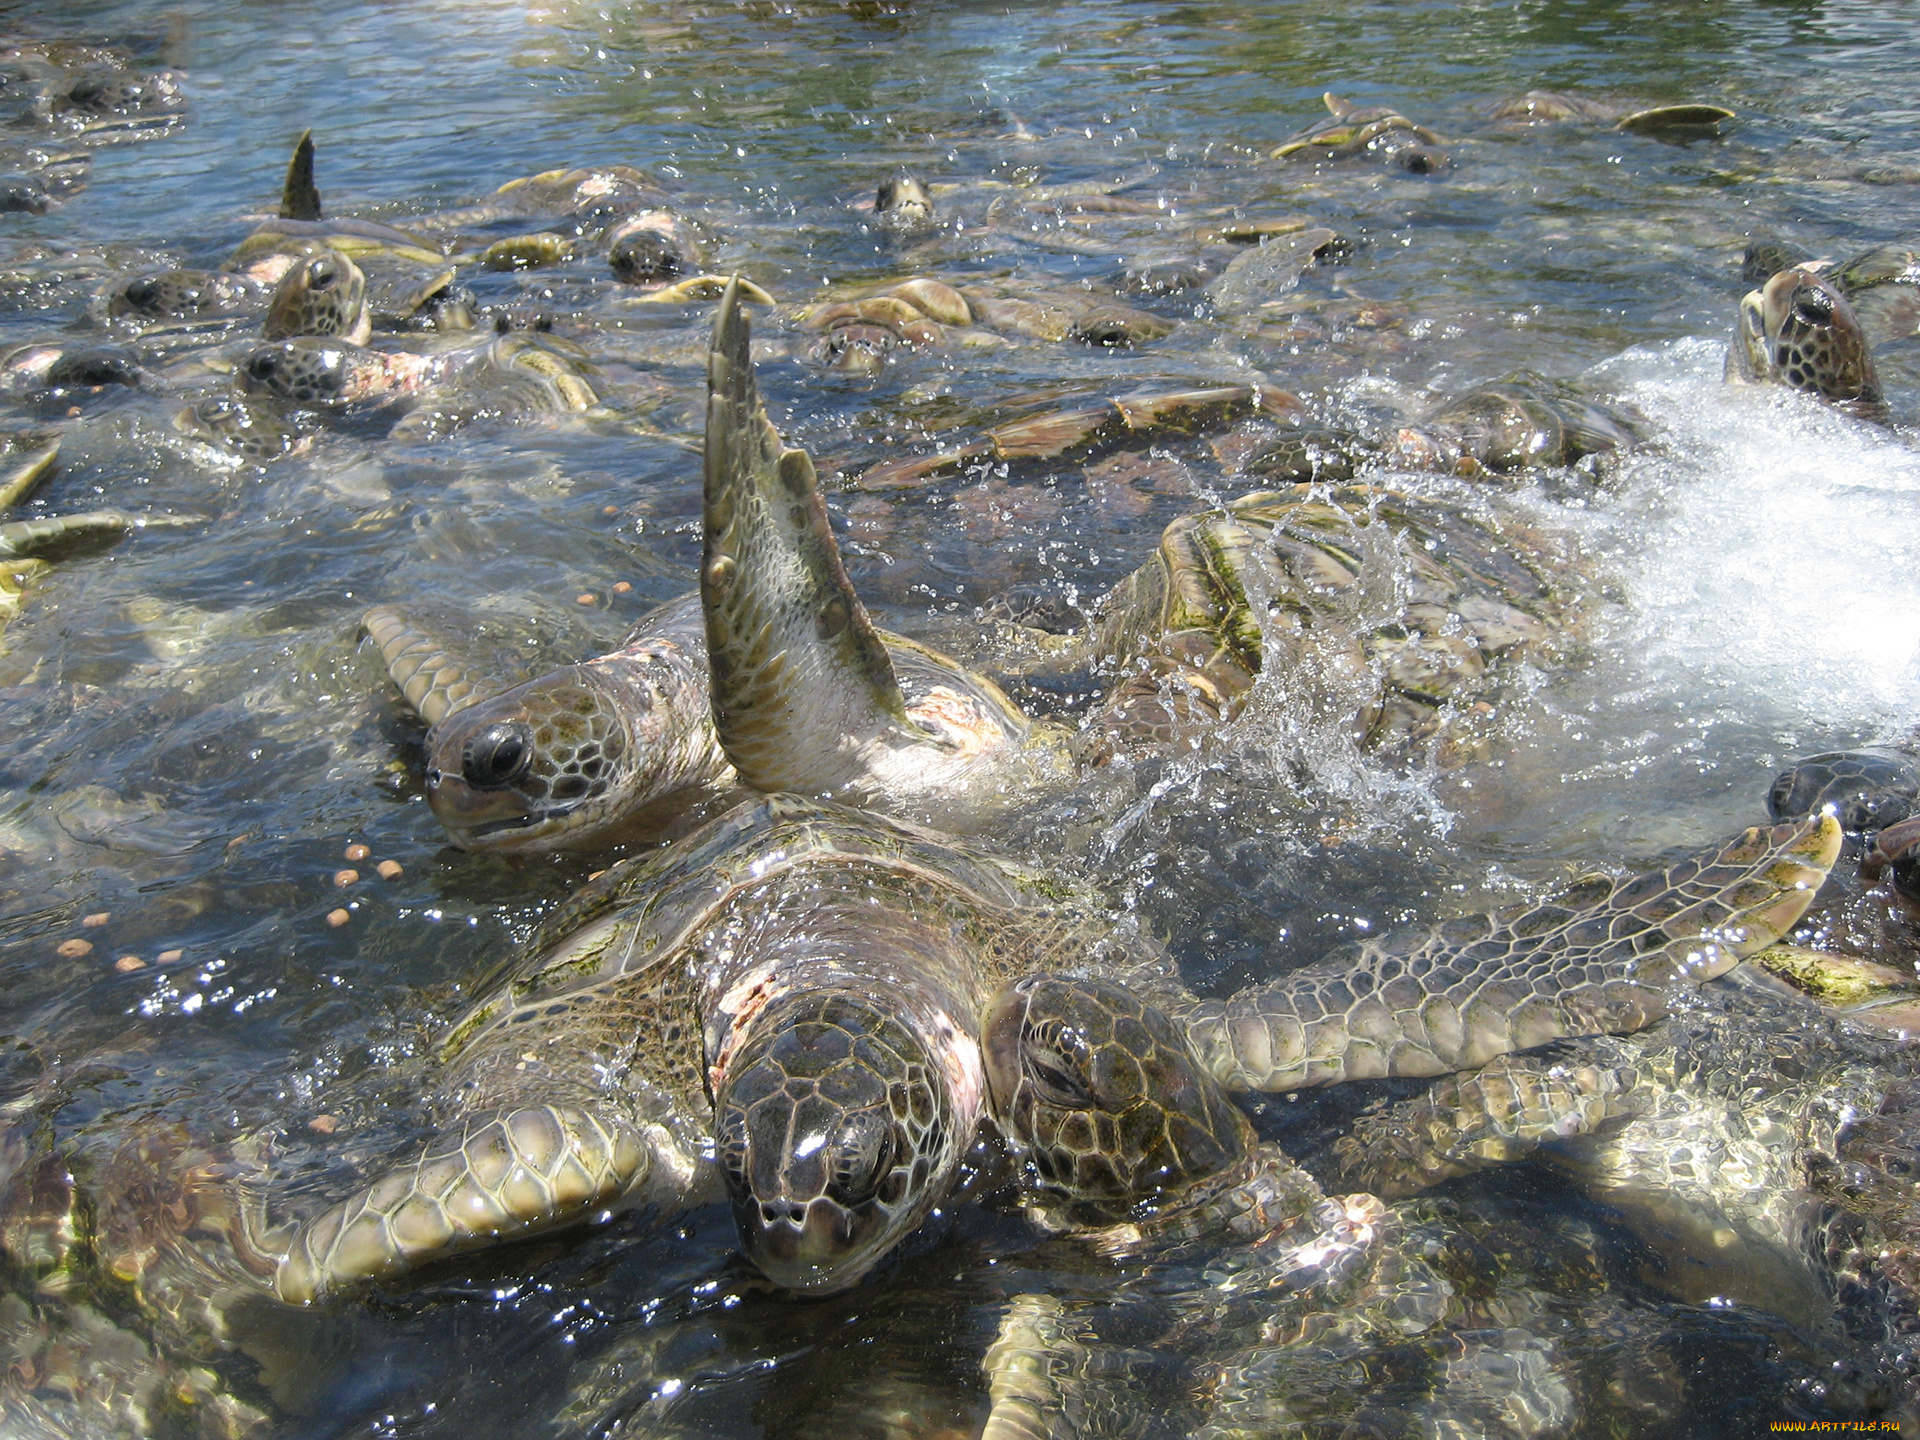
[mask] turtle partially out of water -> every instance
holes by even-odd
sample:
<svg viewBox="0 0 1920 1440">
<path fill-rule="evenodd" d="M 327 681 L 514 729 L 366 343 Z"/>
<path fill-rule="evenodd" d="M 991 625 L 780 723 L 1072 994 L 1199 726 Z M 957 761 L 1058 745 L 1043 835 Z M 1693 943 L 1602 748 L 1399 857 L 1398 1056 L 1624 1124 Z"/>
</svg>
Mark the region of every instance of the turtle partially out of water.
<svg viewBox="0 0 1920 1440">
<path fill-rule="evenodd" d="M 1386 106 L 1357 106 L 1329 92 L 1322 97 L 1329 115 L 1306 126 L 1273 150 L 1272 157 L 1319 161 L 1339 161 L 1363 156 L 1413 174 L 1435 174 L 1451 168 L 1453 159 L 1438 135 Z"/>
<path fill-rule="evenodd" d="M 514 330 L 475 345 L 429 353 L 375 349 L 330 337 L 306 336 L 255 346 L 235 365 L 235 380 L 245 393 L 324 411 L 408 406 L 409 413 L 395 424 L 395 435 L 436 440 L 478 419 L 512 420 L 545 415 L 582 415 L 603 405 L 611 391 L 605 377 L 577 344 L 542 331 Z"/>
<path fill-rule="evenodd" d="M 1692 102 L 1648 106 L 1629 104 L 1555 91 L 1534 90 L 1495 103 L 1488 112 L 1494 119 L 1528 125 L 1575 124 L 1607 124 L 1618 130 L 1662 138 L 1683 139 L 1716 133 L 1721 125 L 1735 118 L 1735 112 L 1716 104 Z"/>
<path fill-rule="evenodd" d="M 819 335 L 808 349 L 809 358 L 831 370 L 864 375 L 876 373 L 898 352 L 935 347 L 993 344 L 995 336 L 1077 342 L 1101 348 L 1124 349 L 1164 337 L 1174 328 L 1171 322 L 1113 299 L 1080 292 L 974 281 L 958 288 L 932 277 L 917 276 L 853 298 L 803 308 L 795 318 Z"/>
<path fill-rule="evenodd" d="M 1843 291 L 1833 280 L 1803 265 L 1778 271 L 1743 298 L 1725 368 L 1726 378 L 1737 383 L 1779 384 L 1818 395 L 1851 414 L 1870 420 L 1885 420 L 1887 413 L 1882 389 L 1866 337 Z"/>
<path fill-rule="evenodd" d="M 1253 1244 L 1214 1256 L 1189 1292 L 1172 1291 L 1175 1322 L 1155 1348 L 1201 1343 L 1204 1362 L 1193 1384 L 1217 1434 L 1334 1413 L 1344 1386 L 1325 1387 L 1321 1368 L 1349 1374 L 1357 1356 L 1373 1345 L 1470 1343 L 1471 1316 L 1505 1285 L 1476 1265 L 1453 1271 L 1435 1209 L 1387 1204 L 1364 1192 L 1332 1198 L 1274 1147 L 1254 1145 L 1251 1127 L 1221 1089 L 1247 1080 L 1208 1058 L 1214 1039 L 1189 1009 L 1167 1013 L 1104 978 L 1044 977 L 1019 981 L 992 1002 L 984 1034 L 986 1070 L 997 1122 L 1029 1166 L 1039 1200 L 1032 1212 L 1051 1228 L 1091 1232 L 1106 1253 L 1125 1254 L 1199 1237 Z M 1114 1404 L 1099 1376 L 1115 1376 L 1122 1356 L 1101 1351 L 1073 1304 L 1033 1297 L 1015 1303 L 988 1362 L 995 1434 L 1083 1434 L 1071 1419 Z M 1823 847 L 1807 876 L 1830 864 L 1838 830 L 1828 822 L 1746 837 L 1694 863 L 1618 886 L 1596 912 L 1572 895 L 1504 923 L 1573 950 L 1612 927 L 1601 913 L 1681 907 L 1721 861 L 1719 904 L 1769 891 L 1788 900 L 1741 943 L 1761 942 L 1790 925 L 1811 898 L 1811 886 L 1770 870 L 1818 830 Z M 1530 1127 L 1535 1139 L 1552 1132 L 1500 1081 L 1510 1070 L 1497 1062 L 1483 1075 L 1448 1082 L 1464 1113 L 1503 1120 L 1502 1135 Z M 1422 1173 L 1408 1184 L 1392 1124 L 1371 1121 L 1339 1150 L 1388 1193 L 1409 1193 L 1449 1172 Z M 1365 966 L 1349 967 L 1343 994 L 1382 1017 L 1420 1005 L 1416 963 L 1387 983 L 1408 987 L 1402 1001 L 1389 1000 Z M 1639 1026 L 1658 1016 L 1608 1004 L 1582 1015 L 1575 1001 L 1562 1034 Z M 1554 1305 L 1541 1293 L 1522 1306 L 1511 1293 L 1492 1309 L 1508 1325 Z M 1383 1049 L 1384 1073 L 1414 1073 Z M 1527 1037 L 1504 1031 L 1500 1043 L 1523 1047 Z M 1668 939 L 1670 958 L 1687 943 L 1675 931 Z M 1569 977 L 1581 969 L 1570 952 L 1561 952 Z M 1035 1307 L 1059 1323 L 1033 1325 Z M 1296 1069 L 1288 1085 L 1312 1079 Z M 1510 1330 L 1499 1348 L 1516 1349 Z"/>
<path fill-rule="evenodd" d="M 480 987 L 483 997 L 439 1042 L 433 1092 L 443 1128 L 422 1152 L 297 1229 L 273 1282 L 281 1298 L 301 1302 L 447 1254 L 615 1211 L 647 1206 L 664 1217 L 715 1194 L 724 1171 L 749 1256 L 780 1284 L 823 1292 L 854 1283 L 943 1197 L 983 1109 L 977 1018 L 989 994 L 1014 973 L 1114 969 L 1149 987 L 1166 962 L 1151 950 L 1127 968 L 1125 944 L 1030 872 L 914 828 L 839 807 L 777 796 L 740 806 L 673 847 L 612 868 L 551 917 L 523 959 Z"/>
</svg>

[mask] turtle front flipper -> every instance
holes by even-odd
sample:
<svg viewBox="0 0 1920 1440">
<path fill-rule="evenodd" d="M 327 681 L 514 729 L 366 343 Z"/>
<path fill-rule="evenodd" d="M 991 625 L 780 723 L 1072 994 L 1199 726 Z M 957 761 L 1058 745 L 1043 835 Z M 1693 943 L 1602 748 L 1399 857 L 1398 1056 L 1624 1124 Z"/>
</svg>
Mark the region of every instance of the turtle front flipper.
<svg viewBox="0 0 1920 1440">
<path fill-rule="evenodd" d="M 316 185 L 314 167 L 315 149 L 310 128 L 303 132 L 296 145 L 286 174 L 279 214 L 282 219 L 301 221 L 316 221 L 322 218 L 322 201 Z"/>
<path fill-rule="evenodd" d="M 1634 1075 L 1630 1069 L 1586 1064 L 1553 1064 L 1532 1056 L 1503 1056 L 1471 1074 L 1445 1077 L 1420 1097 L 1364 1113 L 1334 1147 L 1340 1166 L 1339 1183 L 1392 1199 L 1412 1194 L 1441 1182 L 1499 1164 L 1521 1160 L 1545 1143 L 1590 1134 L 1609 1121 L 1634 1112 Z"/>
<path fill-rule="evenodd" d="M 709 399 L 705 451 L 704 549 L 701 573 L 715 723 L 722 745 L 744 783 L 763 792 L 836 793 L 866 777 L 874 750 L 931 741 L 910 719 L 888 650 L 852 588 L 832 534 L 812 462 L 803 450 L 784 448 L 759 396 L 751 361 L 749 327 L 737 278 L 722 297 L 709 356 Z"/>
<path fill-rule="evenodd" d="M 1769 828 L 1759 827 L 1671 866 L 1622 881 L 1594 880 L 1528 910 L 1450 921 L 1428 930 L 1397 933 L 1333 954 L 1288 976 L 1194 1008 L 1188 1019 L 1190 1041 L 1212 1074 L 1231 1089 L 1281 1091 L 1357 1078 L 1434 1075 L 1479 1067 L 1497 1056 L 1573 1036 L 1634 1031 L 1664 1016 L 1670 987 L 1712 979 L 1788 932 L 1804 913 L 1838 855 L 1843 831 L 1835 818 L 1825 815 Z"/>
<path fill-rule="evenodd" d="M 671 1206 L 693 1196 L 700 1170 L 665 1131 L 612 1112 L 551 1103 L 476 1114 L 433 1140 L 414 1162 L 399 1167 L 299 1228 L 275 1275 L 274 1289 L 287 1303 L 306 1304 L 353 1284 L 400 1273 L 448 1256 L 546 1231 L 599 1214 L 650 1202 Z"/>
<path fill-rule="evenodd" d="M 511 688 L 519 677 L 510 676 L 482 660 L 464 654 L 423 615 L 389 606 L 377 606 L 367 612 L 361 626 L 379 648 L 391 678 L 409 705 L 431 726 L 471 705 Z"/>
</svg>

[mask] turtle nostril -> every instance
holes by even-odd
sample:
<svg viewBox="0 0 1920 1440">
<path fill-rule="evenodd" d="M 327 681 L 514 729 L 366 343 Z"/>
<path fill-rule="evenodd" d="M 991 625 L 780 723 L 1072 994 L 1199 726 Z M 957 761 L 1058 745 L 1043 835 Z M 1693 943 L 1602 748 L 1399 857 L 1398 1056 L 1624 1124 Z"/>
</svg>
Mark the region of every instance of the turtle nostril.
<svg viewBox="0 0 1920 1440">
<path fill-rule="evenodd" d="M 509 784 L 525 772 L 532 760 L 531 735 L 522 724 L 500 723 L 489 727 L 467 743 L 462 753 L 462 773 L 468 783 L 477 788 L 499 788 Z"/>
</svg>

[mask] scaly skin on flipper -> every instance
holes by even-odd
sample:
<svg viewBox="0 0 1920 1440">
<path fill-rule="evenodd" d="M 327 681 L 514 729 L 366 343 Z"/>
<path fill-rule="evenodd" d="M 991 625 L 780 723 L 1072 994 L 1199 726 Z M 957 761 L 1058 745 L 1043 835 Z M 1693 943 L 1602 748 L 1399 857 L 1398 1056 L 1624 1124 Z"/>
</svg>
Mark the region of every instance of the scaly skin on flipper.
<svg viewBox="0 0 1920 1440">
<path fill-rule="evenodd" d="M 300 136 L 288 166 L 279 213 L 282 220 L 315 221 L 322 219 L 322 202 L 314 177 L 314 145 L 312 133 L 309 128 Z"/>
<path fill-rule="evenodd" d="M 1726 379 L 1740 383 L 1776 383 L 1816 394 L 1864 420 L 1886 420 L 1884 397 L 1866 338 L 1843 292 L 1832 280 L 1807 267 L 1796 267 L 1779 271 L 1743 298 L 1725 369 Z"/>
<path fill-rule="evenodd" d="M 969 825 L 1065 775 L 1062 738 L 1050 727 L 1031 723 L 990 683 L 926 647 L 882 638 L 855 594 L 834 541 L 811 461 L 803 450 L 785 449 L 764 410 L 752 370 L 748 324 L 736 281 L 722 299 L 710 356 L 701 591 L 706 623 L 715 730 L 742 782 L 764 792 L 788 791 L 919 810 L 946 824 Z"/>
<path fill-rule="evenodd" d="M 432 727 L 450 715 L 507 688 L 510 683 L 495 675 L 485 663 L 454 653 L 444 638 L 422 626 L 415 618 L 393 607 L 381 606 L 367 611 L 361 625 L 380 650 L 390 676 L 409 705 Z"/>
<path fill-rule="evenodd" d="M 1213 1075 L 1231 1089 L 1281 1090 L 1382 1075 L 1435 1075 L 1482 1065 L 1497 1056 L 1565 1037 L 1641 1028 L 1664 1015 L 1673 986 L 1711 979 L 1787 932 L 1804 913 L 1839 852 L 1843 831 L 1830 815 L 1753 831 L 1674 865 L 1621 882 L 1597 881 L 1525 911 L 1461 920 L 1372 940 L 1224 1000 L 1202 1002 L 1187 1018 L 1190 1041 Z"/>
</svg>

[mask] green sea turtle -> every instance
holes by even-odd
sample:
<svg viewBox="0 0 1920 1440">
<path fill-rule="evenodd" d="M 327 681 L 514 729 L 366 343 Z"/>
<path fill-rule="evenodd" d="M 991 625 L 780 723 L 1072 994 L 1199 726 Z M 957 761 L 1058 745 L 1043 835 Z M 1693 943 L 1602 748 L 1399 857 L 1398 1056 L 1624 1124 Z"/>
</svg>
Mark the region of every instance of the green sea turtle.
<svg viewBox="0 0 1920 1440">
<path fill-rule="evenodd" d="M 962 348 L 1002 344 L 1007 336 L 1054 341 L 1075 341 L 1099 348 L 1124 349 L 1164 337 L 1174 329 L 1172 322 L 1112 299 L 1085 292 L 978 280 L 957 288 L 933 277 L 917 276 L 856 296 L 803 307 L 795 316 L 801 325 L 819 333 L 808 349 L 809 358 L 831 370 L 860 374 L 875 374 L 896 352 L 942 346 Z"/>
<path fill-rule="evenodd" d="M 1843 291 L 1828 277 L 1802 265 L 1777 272 L 1743 298 L 1725 368 L 1726 378 L 1737 383 L 1777 383 L 1818 395 L 1859 418 L 1884 421 L 1888 413 L 1869 345 Z"/>
<path fill-rule="evenodd" d="M 1736 116 L 1732 110 L 1709 103 L 1689 102 L 1651 106 L 1626 104 L 1549 90 L 1534 90 L 1495 103 L 1488 112 L 1494 119 L 1528 125 L 1576 123 L 1609 125 L 1618 130 L 1664 138 L 1683 138 L 1711 134 Z"/>
<path fill-rule="evenodd" d="M 1125 940 L 1073 907 L 1061 907 L 1059 888 L 1015 866 L 913 827 L 833 805 L 776 796 L 741 805 L 675 845 L 608 870 L 550 918 L 523 958 L 478 988 L 482 997 L 436 1046 L 438 1137 L 419 1154 L 296 1229 L 273 1279 L 281 1298 L 299 1302 L 447 1254 L 620 1210 L 651 1206 L 664 1216 L 715 1194 L 725 1173 L 749 1255 L 777 1281 L 805 1291 L 852 1284 L 941 1200 L 985 1104 L 978 1059 L 978 1012 L 1004 978 L 1031 970 L 1113 969 L 1150 990 L 1165 958 L 1146 950 L 1129 969 Z"/>
<path fill-rule="evenodd" d="M 1777 820 L 1796 819 L 1830 806 L 1848 831 L 1873 831 L 1899 823 L 1920 809 L 1920 770 L 1911 757 L 1894 749 L 1824 752 L 1797 762 L 1775 777 L 1767 795 L 1768 812 Z"/>
<path fill-rule="evenodd" d="M 1199 1344 L 1205 1361 L 1193 1382 L 1211 1435 L 1333 1416 L 1347 1387 L 1322 1388 L 1374 1345 L 1471 1345 L 1474 1312 L 1504 1286 L 1484 1270 L 1485 1245 L 1463 1244 L 1482 1264 L 1454 1269 L 1439 1209 L 1385 1204 L 1367 1192 L 1331 1197 L 1273 1146 L 1255 1146 L 1250 1125 L 1221 1088 L 1281 1079 L 1281 1088 L 1315 1081 L 1311 1067 L 1221 1067 L 1204 1007 L 1166 1012 L 1107 979 L 1064 976 L 1021 980 L 993 1000 L 982 1036 L 995 1119 L 1028 1165 L 1037 1196 L 1031 1212 L 1050 1228 L 1089 1233 L 1112 1256 L 1204 1238 L 1242 1242 L 1210 1260 L 1186 1293 L 1169 1284 L 1175 1318 L 1155 1350 Z M 1543 938 L 1568 977 L 1582 970 L 1573 953 L 1643 905 L 1677 918 L 1694 897 L 1714 893 L 1710 906 L 1757 901 L 1763 912 L 1735 947 L 1746 954 L 1793 925 L 1838 847 L 1838 828 L 1829 820 L 1749 834 L 1681 866 L 1608 887 L 1604 899 L 1574 891 L 1529 912 L 1471 926 Z M 987 1433 L 1024 1436 L 1105 1434 L 1081 1419 L 1109 1413 L 1117 1398 L 1100 1387 L 1125 1376 L 1124 1355 L 1101 1356 L 1083 1304 L 1025 1296 L 1013 1305 L 987 1365 L 995 1409 Z M 1464 1128 L 1551 1139 L 1538 1097 L 1503 1087 L 1510 1075 L 1542 1073 L 1541 1086 L 1605 1088 L 1598 1060 L 1568 1078 L 1525 1056 L 1502 1056 L 1481 1072 L 1442 1082 Z M 1407 1195 L 1459 1169 L 1419 1169 L 1406 1157 L 1442 1128 L 1403 1106 L 1338 1145 L 1352 1169 L 1341 1181 Z M 1406 1015 L 1435 973 L 1412 963 L 1386 984 L 1408 987 L 1402 1002 L 1391 1002 L 1368 965 L 1348 959 L 1340 1003 Z M 1558 1034 L 1640 1027 L 1666 1010 L 1639 1011 L 1614 999 L 1586 1012 L 1574 1001 Z M 1675 929 L 1647 981 L 1687 974 L 1686 948 L 1717 932 L 1711 912 L 1690 942 Z M 1524 1306 L 1513 1293 L 1490 1311 L 1510 1324 L 1536 1314 L 1556 1333 L 1568 1318 L 1538 1291 Z M 1605 1101 L 1556 1110 L 1560 1133 L 1589 1122 Z M 1790 1205 L 1784 1159 L 1771 1197 L 1748 1203 Z M 1646 1048 L 1657 1043 L 1635 1036 L 1588 1044 Z M 1401 1057 L 1381 1049 L 1382 1073 L 1401 1073 Z M 1527 1037 L 1501 1028 L 1500 1045 L 1523 1048 Z M 1463 963 L 1474 964 L 1475 941 L 1459 934 Z M 1470 1031 L 1477 1023 L 1462 1009 L 1456 1021 Z M 1442 945 L 1451 921 L 1426 940 Z M 1667 1153 L 1677 1171 L 1686 1152 Z"/>
<path fill-rule="evenodd" d="M 102 307 L 106 319 L 144 326 L 173 322 L 217 320 L 259 314 L 270 292 L 259 284 L 244 277 L 216 271 L 174 269 L 136 274 L 115 282 L 103 292 Z"/>
<path fill-rule="evenodd" d="M 1358 107 L 1329 92 L 1322 97 L 1330 115 L 1306 126 L 1273 150 L 1272 157 L 1336 161 L 1364 155 L 1413 174 L 1439 173 L 1451 168 L 1452 159 L 1440 137 L 1386 106 Z"/>
</svg>

